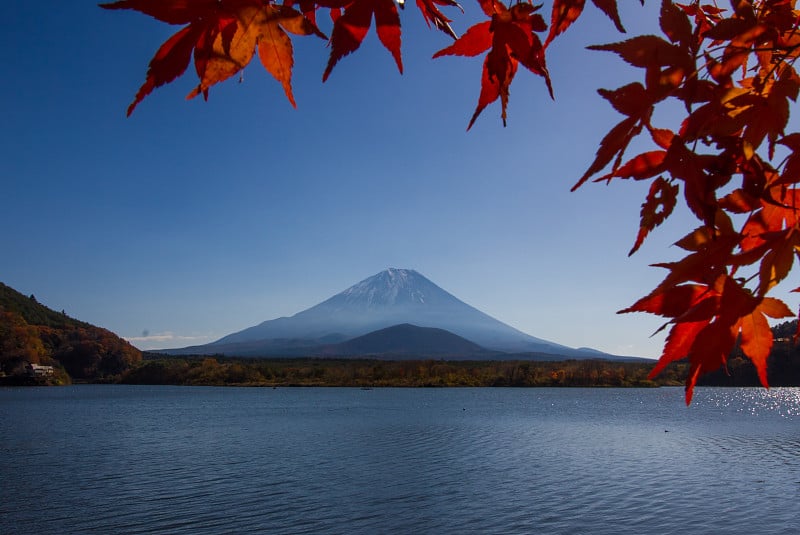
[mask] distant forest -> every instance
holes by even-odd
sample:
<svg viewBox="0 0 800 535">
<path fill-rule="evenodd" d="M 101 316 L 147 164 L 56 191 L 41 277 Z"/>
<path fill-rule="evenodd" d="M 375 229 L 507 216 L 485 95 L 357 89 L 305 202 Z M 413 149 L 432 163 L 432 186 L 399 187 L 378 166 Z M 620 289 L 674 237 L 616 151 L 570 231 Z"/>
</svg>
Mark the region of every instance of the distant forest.
<svg viewBox="0 0 800 535">
<path fill-rule="evenodd" d="M 683 384 L 685 370 L 679 365 L 672 367 L 654 381 L 646 379 L 652 364 L 637 362 L 617 362 L 598 360 L 575 360 L 555 362 L 515 361 L 474 361 L 412 360 L 393 361 L 364 359 L 239 359 L 204 357 L 165 358 L 161 355 L 145 356 L 145 362 L 122 375 L 119 382 L 134 384 L 231 385 L 262 386 L 434 387 L 452 387 L 456 386 L 489 387 L 580 386 L 639 387 Z"/>
</svg>

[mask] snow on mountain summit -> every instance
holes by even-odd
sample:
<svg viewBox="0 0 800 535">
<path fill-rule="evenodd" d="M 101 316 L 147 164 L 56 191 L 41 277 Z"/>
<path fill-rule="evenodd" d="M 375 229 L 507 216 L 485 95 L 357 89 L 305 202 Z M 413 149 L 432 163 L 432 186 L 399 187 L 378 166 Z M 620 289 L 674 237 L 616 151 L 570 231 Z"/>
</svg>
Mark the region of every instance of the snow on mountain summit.
<svg viewBox="0 0 800 535">
<path fill-rule="evenodd" d="M 349 304 L 359 304 L 366 307 L 416 303 L 425 305 L 427 293 L 429 295 L 435 286 L 431 282 L 414 270 L 406 269 L 389 268 L 352 286 L 333 298 L 339 298 Z M 441 292 L 440 288 L 435 288 Z"/>
</svg>

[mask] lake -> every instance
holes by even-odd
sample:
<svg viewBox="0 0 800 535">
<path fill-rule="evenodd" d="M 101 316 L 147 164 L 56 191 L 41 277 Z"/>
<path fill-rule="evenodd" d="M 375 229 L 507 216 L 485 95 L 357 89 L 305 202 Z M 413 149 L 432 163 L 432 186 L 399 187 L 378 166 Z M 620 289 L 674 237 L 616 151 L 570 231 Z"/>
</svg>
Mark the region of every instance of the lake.
<svg viewBox="0 0 800 535">
<path fill-rule="evenodd" d="M 348 533 L 727 534 L 796 534 L 800 528 L 800 389 L 697 389 L 691 407 L 683 405 L 683 389 L 415 389 L 261 388 L 80 385 L 66 388 L 0 388 L 0 533 L 38 534 L 93 533 Z"/>
</svg>

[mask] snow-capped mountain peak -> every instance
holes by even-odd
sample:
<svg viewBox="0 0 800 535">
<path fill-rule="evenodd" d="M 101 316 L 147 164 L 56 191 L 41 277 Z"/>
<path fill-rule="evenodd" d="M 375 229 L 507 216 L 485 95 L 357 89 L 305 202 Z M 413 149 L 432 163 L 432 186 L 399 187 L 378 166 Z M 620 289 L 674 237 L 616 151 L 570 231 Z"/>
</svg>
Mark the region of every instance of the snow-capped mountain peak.
<svg viewBox="0 0 800 535">
<path fill-rule="evenodd" d="M 349 304 L 358 304 L 369 307 L 403 304 L 426 304 L 426 293 L 430 293 L 433 284 L 427 279 L 414 270 L 406 269 L 389 268 L 354 285 L 332 298 L 332 300 L 342 300 Z"/>
</svg>

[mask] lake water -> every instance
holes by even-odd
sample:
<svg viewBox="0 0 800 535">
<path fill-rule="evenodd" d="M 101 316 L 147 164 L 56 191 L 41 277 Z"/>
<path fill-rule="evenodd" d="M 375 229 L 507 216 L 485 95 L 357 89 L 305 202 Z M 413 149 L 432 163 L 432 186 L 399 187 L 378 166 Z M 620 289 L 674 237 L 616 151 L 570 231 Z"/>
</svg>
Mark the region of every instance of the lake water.
<svg viewBox="0 0 800 535">
<path fill-rule="evenodd" d="M 0 389 L 0 533 L 192 533 L 312 533 L 773 534 L 800 533 L 800 389 L 697 389 L 692 406 L 685 408 L 682 389 L 349 389 L 156 387 L 112 386 Z"/>
</svg>

